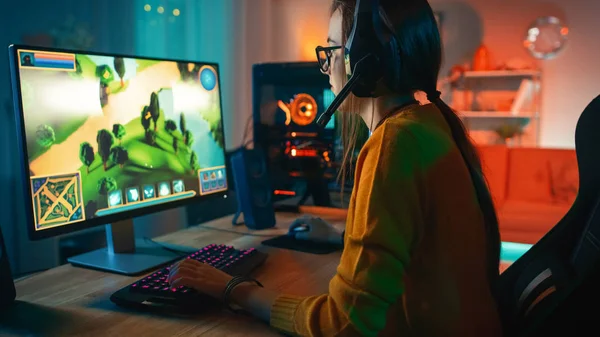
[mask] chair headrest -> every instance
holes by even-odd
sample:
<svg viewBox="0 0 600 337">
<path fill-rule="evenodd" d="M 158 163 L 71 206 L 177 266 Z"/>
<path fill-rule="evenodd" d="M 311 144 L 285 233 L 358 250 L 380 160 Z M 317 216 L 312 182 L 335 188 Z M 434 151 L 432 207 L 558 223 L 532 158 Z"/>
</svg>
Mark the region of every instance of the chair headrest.
<svg viewBox="0 0 600 337">
<path fill-rule="evenodd" d="M 580 185 L 580 193 L 592 193 L 596 194 L 600 189 L 600 95 L 591 101 L 580 116 L 576 127 L 575 136 L 576 153 L 579 167 Z"/>
</svg>

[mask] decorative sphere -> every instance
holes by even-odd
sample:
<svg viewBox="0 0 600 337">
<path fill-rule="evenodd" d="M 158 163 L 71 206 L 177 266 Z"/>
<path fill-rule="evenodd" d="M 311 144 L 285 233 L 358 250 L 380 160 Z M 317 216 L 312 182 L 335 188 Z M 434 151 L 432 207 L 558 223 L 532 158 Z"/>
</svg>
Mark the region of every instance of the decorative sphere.
<svg viewBox="0 0 600 337">
<path fill-rule="evenodd" d="M 569 28 L 565 25 L 556 17 L 546 16 L 548 17 L 540 17 L 528 27 L 523 43 L 525 47 L 533 57 L 544 60 L 553 59 L 564 49 L 568 39 Z"/>
<path fill-rule="evenodd" d="M 208 67 L 203 69 L 200 73 L 200 81 L 202 85 L 207 91 L 211 91 L 216 87 L 217 81 L 216 75 L 214 71 Z"/>
</svg>

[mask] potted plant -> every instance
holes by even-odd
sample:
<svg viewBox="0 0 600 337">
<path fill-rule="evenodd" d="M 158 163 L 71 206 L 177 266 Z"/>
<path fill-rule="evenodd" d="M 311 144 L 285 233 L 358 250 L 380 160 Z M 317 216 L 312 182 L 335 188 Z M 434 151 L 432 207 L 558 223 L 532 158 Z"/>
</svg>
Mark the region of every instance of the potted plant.
<svg viewBox="0 0 600 337">
<path fill-rule="evenodd" d="M 499 140 L 501 144 L 506 144 L 504 145 L 510 146 L 514 145 L 513 138 L 523 135 L 523 130 L 521 126 L 516 124 L 504 124 L 495 130 L 496 134 L 499 136 Z"/>
</svg>

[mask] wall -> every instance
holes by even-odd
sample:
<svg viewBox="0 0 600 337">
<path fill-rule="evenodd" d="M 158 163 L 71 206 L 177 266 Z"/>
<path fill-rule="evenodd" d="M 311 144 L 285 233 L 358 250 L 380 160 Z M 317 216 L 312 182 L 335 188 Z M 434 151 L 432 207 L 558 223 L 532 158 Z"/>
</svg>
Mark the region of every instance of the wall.
<svg viewBox="0 0 600 337">
<path fill-rule="evenodd" d="M 527 27 L 538 16 L 553 15 L 567 21 L 570 28 L 570 38 L 567 48 L 555 59 L 538 63 L 544 72 L 543 83 L 541 142 L 542 147 L 574 148 L 574 131 L 578 117 L 589 102 L 600 93 L 600 67 L 594 65 L 600 57 L 600 45 L 597 41 L 597 32 L 600 28 L 597 14 L 600 10 L 600 1 L 590 0 L 470 0 L 455 1 L 450 0 L 431 0 L 432 8 L 443 13 L 443 36 L 445 47 L 443 75 L 454 64 L 468 61 L 477 47 L 484 41 L 496 61 L 504 61 L 515 57 L 534 62 L 521 45 Z M 307 52 L 317 44 L 324 44 L 327 32 L 327 16 L 330 0 L 306 0 L 302 1 L 282 1 L 277 3 L 273 30 L 276 34 L 274 42 L 278 47 L 273 56 L 278 60 L 313 60 L 314 56 Z"/>
</svg>

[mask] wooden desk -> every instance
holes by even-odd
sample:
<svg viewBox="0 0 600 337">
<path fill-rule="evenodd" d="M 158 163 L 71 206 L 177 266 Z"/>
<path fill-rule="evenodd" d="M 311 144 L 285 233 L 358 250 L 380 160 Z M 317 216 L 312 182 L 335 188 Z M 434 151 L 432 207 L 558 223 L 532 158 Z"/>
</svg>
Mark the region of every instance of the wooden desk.
<svg viewBox="0 0 600 337">
<path fill-rule="evenodd" d="M 155 314 L 143 313 L 118 307 L 109 300 L 110 294 L 142 277 L 128 277 L 64 265 L 16 282 L 18 304 L 0 317 L 0 336 L 34 335 L 39 336 L 182 336 L 275 336 L 280 335 L 266 324 L 253 318 L 224 311 L 217 311 L 195 317 L 168 317 Z M 253 274 L 267 287 L 298 295 L 316 295 L 327 291 L 328 283 L 334 274 L 340 257 L 340 252 L 326 255 L 315 255 L 273 248 L 259 245 L 266 237 L 243 235 L 250 232 L 244 226 L 232 227 L 231 222 L 232 217 L 226 217 L 158 238 L 159 241 L 199 248 L 212 243 L 227 244 L 240 248 L 255 247 L 270 254 L 265 264 Z M 317 215 L 343 227 L 346 210 L 305 207 L 301 211 Z M 263 235 L 280 235 L 286 232 L 289 225 L 297 215 L 289 214 L 277 214 L 277 228 L 252 233 Z M 230 230 L 234 232 L 218 231 L 210 228 Z"/>
</svg>

